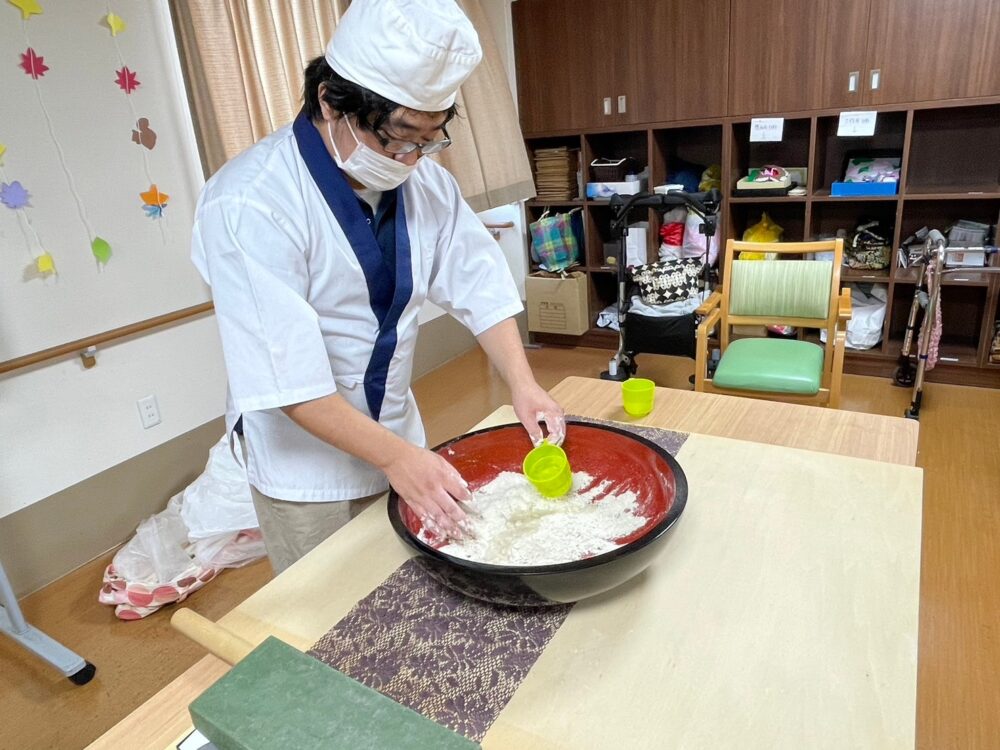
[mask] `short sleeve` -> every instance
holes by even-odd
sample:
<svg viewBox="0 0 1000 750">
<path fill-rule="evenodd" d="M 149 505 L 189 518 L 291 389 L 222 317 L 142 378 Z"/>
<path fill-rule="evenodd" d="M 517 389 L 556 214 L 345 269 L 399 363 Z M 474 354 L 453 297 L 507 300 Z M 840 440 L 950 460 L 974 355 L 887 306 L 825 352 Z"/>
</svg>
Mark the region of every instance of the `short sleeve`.
<svg viewBox="0 0 1000 750">
<path fill-rule="evenodd" d="M 231 396 L 239 413 L 281 407 L 330 395 L 337 391 L 316 310 L 307 301 L 309 281 L 305 242 L 287 218 L 265 206 L 233 198 L 219 197 L 199 206 L 193 233 L 192 260 L 211 287 L 229 380 Z"/>
<path fill-rule="evenodd" d="M 506 261 L 496 241 L 462 197 L 453 177 L 442 169 L 442 176 L 445 180 L 445 203 L 442 209 L 440 231 L 428 294 L 428 299 L 452 315 L 476 336 L 503 320 L 515 316 L 523 310 L 523 305 Z"/>
</svg>

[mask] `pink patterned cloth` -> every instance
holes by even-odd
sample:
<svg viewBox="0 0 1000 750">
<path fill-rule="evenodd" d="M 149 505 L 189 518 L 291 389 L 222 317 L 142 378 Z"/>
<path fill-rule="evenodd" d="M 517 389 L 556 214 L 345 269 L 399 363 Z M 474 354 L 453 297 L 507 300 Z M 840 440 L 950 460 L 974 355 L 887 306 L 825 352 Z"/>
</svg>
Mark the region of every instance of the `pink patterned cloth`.
<svg viewBox="0 0 1000 750">
<path fill-rule="evenodd" d="M 927 283 L 928 293 L 933 296 L 937 291 L 937 303 L 935 307 L 935 316 L 930 334 L 925 371 L 930 371 L 935 367 L 939 359 L 940 351 L 940 344 L 943 326 L 942 309 L 939 285 L 941 280 L 934 275 L 934 266 L 928 265 L 927 272 Z M 928 320 L 925 314 L 921 327 L 920 337 L 923 338 L 924 326 L 928 325 Z"/>
<path fill-rule="evenodd" d="M 214 578 L 220 570 L 215 568 L 203 568 L 195 564 L 178 579 L 154 587 L 143 583 L 130 583 L 118 575 L 112 563 L 105 570 L 102 587 L 99 594 L 99 601 L 104 604 L 115 605 L 115 615 L 121 620 L 137 620 L 152 614 L 165 605 L 182 601 L 190 594 L 199 589 Z"/>
<path fill-rule="evenodd" d="M 102 586 L 98 595 L 99 603 L 115 606 L 115 615 L 122 620 L 138 620 L 153 614 L 165 605 L 180 602 L 215 578 L 221 570 L 232 566 L 223 564 L 206 566 L 199 563 L 192 557 L 190 566 L 173 580 L 152 584 L 148 582 L 129 581 L 120 575 L 113 563 L 108 565 L 104 573 Z M 258 529 L 240 531 L 227 547 L 236 548 L 259 541 L 262 537 Z M 218 556 L 213 560 L 219 562 Z"/>
</svg>

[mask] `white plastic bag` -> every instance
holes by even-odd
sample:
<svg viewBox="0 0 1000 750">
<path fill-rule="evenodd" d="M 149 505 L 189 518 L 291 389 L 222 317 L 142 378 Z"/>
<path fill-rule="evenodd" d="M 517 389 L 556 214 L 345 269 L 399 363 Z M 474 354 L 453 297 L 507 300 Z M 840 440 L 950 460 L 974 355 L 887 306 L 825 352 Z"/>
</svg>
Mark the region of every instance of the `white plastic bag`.
<svg viewBox="0 0 1000 750">
<path fill-rule="evenodd" d="M 193 565 L 186 549 L 188 545 L 187 531 L 180 513 L 180 495 L 175 495 L 169 502 L 165 510 L 140 522 L 133 538 L 115 554 L 114 565 L 119 575 L 128 580 L 162 582 L 170 581 L 180 577 Z"/>
<path fill-rule="evenodd" d="M 851 349 L 871 349 L 881 341 L 887 303 L 887 286 L 873 283 L 868 291 L 857 286 L 851 286 L 852 316 L 847 325 L 846 346 Z M 820 329 L 820 341 L 826 343 L 826 330 Z"/>
<path fill-rule="evenodd" d="M 116 607 L 116 616 L 127 620 L 145 617 L 167 604 L 181 601 L 213 579 L 222 568 L 242 566 L 261 558 L 267 553 L 259 530 L 244 469 L 234 460 L 224 437 L 210 451 L 205 471 L 185 490 L 172 497 L 163 511 L 140 522 L 134 537 L 119 550 L 105 571 L 99 601 Z"/>
<path fill-rule="evenodd" d="M 701 233 L 700 226 L 705 220 L 693 211 L 689 211 L 687 216 L 682 251 L 684 257 L 703 257 L 709 239 Z M 711 236 L 708 255 L 708 265 L 714 265 L 717 259 L 719 251 L 719 243 L 718 234 Z"/>
<path fill-rule="evenodd" d="M 701 232 L 700 228 L 704 220 L 696 213 L 689 211 L 686 216 L 683 237 L 683 244 L 679 247 L 661 243 L 658 254 L 660 260 L 674 260 L 684 258 L 704 258 L 708 239 Z M 717 259 L 719 251 L 718 234 L 711 236 L 708 255 L 708 265 L 714 265 Z"/>
<path fill-rule="evenodd" d="M 182 517 L 192 541 L 258 527 L 257 521 L 245 472 L 234 457 L 224 436 L 220 441 L 211 448 L 205 471 L 183 491 Z"/>
</svg>

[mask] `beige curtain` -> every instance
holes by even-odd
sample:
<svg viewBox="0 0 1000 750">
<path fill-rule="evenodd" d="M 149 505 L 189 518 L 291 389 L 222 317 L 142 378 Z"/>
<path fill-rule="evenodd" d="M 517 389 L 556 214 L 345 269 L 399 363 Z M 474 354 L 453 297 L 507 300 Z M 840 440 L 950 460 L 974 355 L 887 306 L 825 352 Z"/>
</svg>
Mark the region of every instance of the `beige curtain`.
<svg viewBox="0 0 1000 750">
<path fill-rule="evenodd" d="M 301 108 L 302 73 L 307 62 L 321 54 L 349 0 L 171 0 L 170 4 L 205 173 L 210 175 L 229 159 L 274 130 L 290 122 Z M 532 177 L 504 68 L 479 0 L 458 0 L 479 33 L 485 58 L 459 92 L 460 117 L 448 127 L 455 144 L 440 156 L 440 161 L 454 174 L 467 201 L 477 212 L 535 195 Z"/>
</svg>

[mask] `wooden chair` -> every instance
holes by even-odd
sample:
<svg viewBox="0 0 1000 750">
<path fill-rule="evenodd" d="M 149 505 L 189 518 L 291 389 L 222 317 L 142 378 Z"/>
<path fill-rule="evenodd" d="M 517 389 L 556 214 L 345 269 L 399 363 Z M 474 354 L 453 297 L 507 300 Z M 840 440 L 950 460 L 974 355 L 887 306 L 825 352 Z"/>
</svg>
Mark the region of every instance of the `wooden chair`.
<svg viewBox="0 0 1000 750">
<path fill-rule="evenodd" d="M 753 243 L 729 240 L 724 251 L 722 290 L 714 292 L 697 311 L 702 320 L 697 330 L 695 390 L 764 399 L 839 407 L 847 322 L 851 316 L 850 290 L 840 288 L 843 239 L 820 242 L 784 243 Z M 732 338 L 731 326 L 785 325 L 805 329 L 825 329 L 826 346 L 809 341 L 773 338 Z M 712 379 L 707 377 L 708 337 L 718 326 L 722 357 Z M 779 257 L 833 251 L 832 260 L 783 260 Z M 779 260 L 737 260 L 741 251 L 777 253 Z"/>
</svg>

